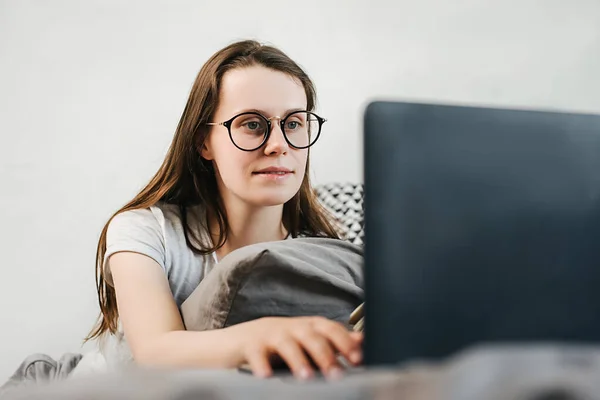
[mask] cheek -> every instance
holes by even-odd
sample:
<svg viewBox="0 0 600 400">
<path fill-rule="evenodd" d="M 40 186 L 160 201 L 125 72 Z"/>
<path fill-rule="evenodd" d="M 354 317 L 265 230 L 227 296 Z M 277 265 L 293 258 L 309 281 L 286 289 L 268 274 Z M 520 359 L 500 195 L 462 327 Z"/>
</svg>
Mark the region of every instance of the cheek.
<svg viewBox="0 0 600 400">
<path fill-rule="evenodd" d="M 246 177 L 251 171 L 252 157 L 236 149 L 231 149 L 224 146 L 216 155 L 215 160 L 221 176 L 225 183 L 232 183 L 246 178 Z"/>
<path fill-rule="evenodd" d="M 308 159 L 308 150 L 301 150 L 297 155 L 296 159 L 299 166 L 302 166 L 303 173 L 306 168 L 306 166 Z"/>
</svg>

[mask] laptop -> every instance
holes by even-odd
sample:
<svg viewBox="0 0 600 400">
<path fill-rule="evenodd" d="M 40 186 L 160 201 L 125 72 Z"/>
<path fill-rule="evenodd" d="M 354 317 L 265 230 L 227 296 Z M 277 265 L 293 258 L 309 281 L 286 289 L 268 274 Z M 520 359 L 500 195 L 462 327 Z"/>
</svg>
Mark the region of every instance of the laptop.
<svg viewBox="0 0 600 400">
<path fill-rule="evenodd" d="M 471 346 L 504 343 L 557 342 L 600 343 L 600 116 L 573 113 L 402 102 L 376 101 L 369 104 L 364 115 L 365 253 L 365 333 L 364 354 L 366 366 L 395 365 L 416 360 L 441 360 Z"/>
</svg>

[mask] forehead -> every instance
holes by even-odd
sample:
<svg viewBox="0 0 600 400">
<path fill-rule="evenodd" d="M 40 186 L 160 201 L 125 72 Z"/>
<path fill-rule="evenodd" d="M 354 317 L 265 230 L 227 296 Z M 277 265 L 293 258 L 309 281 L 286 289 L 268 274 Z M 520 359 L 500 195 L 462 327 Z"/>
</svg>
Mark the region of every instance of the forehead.
<svg viewBox="0 0 600 400">
<path fill-rule="evenodd" d="M 253 66 L 245 68 L 240 68 L 229 71 L 222 78 L 218 110 L 217 114 L 225 116 L 251 109 L 263 110 L 268 116 L 281 115 L 286 111 L 292 109 L 305 109 L 307 105 L 307 99 L 304 87 L 300 81 L 289 75 L 282 72 L 276 71 L 259 66 Z"/>
</svg>

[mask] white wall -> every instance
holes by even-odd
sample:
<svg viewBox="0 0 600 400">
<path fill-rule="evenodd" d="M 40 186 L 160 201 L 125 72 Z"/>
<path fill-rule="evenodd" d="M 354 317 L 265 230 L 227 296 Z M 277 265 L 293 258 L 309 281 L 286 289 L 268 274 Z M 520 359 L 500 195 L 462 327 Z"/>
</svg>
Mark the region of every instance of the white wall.
<svg viewBox="0 0 600 400">
<path fill-rule="evenodd" d="M 132 197 L 157 168 L 170 141 L 196 72 L 211 53 L 237 38 L 251 37 L 274 43 L 299 61 L 315 80 L 320 95 L 320 112 L 330 120 L 312 156 L 316 183 L 338 180 L 361 181 L 361 113 L 366 101 L 372 97 L 424 99 L 538 107 L 600 112 L 600 2 L 596 0 L 476 0 L 280 1 L 270 0 L 234 1 L 0 0 L 0 382 L 13 371 L 26 355 L 40 351 L 56 357 L 67 351 L 76 351 L 97 313 L 93 276 L 95 245 L 100 230 L 107 216 Z"/>
</svg>

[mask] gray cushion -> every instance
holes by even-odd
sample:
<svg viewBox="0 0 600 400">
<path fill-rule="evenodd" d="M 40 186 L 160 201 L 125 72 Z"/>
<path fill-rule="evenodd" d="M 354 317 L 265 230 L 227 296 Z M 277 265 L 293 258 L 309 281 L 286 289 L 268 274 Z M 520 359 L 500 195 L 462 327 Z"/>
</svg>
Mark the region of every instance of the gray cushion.
<svg viewBox="0 0 600 400">
<path fill-rule="evenodd" d="M 221 328 L 267 316 L 291 316 L 320 315 L 347 324 L 351 313 L 363 300 L 363 247 L 345 241 L 325 238 L 297 238 L 283 241 L 256 244 L 239 249 L 226 256 L 203 280 L 181 307 L 182 316 L 187 330 L 207 330 Z"/>
</svg>

